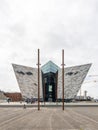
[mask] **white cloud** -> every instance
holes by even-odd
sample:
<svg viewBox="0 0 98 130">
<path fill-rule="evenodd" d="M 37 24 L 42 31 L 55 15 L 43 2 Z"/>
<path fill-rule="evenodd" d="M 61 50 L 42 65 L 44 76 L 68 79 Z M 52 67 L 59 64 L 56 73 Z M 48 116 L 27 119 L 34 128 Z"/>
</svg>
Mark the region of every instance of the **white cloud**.
<svg viewBox="0 0 98 130">
<path fill-rule="evenodd" d="M 30 66 L 36 66 L 37 58 L 37 49 L 40 48 L 41 50 L 41 63 L 42 65 L 48 61 L 48 60 L 52 60 L 60 66 L 61 64 L 61 50 L 64 49 L 65 51 L 65 64 L 68 66 L 89 63 L 93 62 L 93 64 L 89 73 L 93 74 L 97 74 L 98 68 L 97 56 L 98 54 L 98 43 L 97 45 L 98 37 L 97 38 L 98 30 L 98 0 L 40 0 L 33 1 L 31 0 L 4 0 L 0 0 L 0 58 L 1 62 L 0 67 L 0 76 L 2 80 L 0 80 L 0 88 L 4 90 L 11 89 L 14 91 L 18 90 L 18 86 L 12 70 L 11 63 L 23 64 Z M 95 97 L 97 94 L 95 92 Z"/>
</svg>

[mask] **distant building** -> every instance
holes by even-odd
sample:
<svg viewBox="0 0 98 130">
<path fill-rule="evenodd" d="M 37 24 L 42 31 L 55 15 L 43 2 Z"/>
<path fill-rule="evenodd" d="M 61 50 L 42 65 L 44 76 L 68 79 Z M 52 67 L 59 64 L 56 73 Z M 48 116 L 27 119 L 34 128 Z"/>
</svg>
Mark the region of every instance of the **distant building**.
<svg viewBox="0 0 98 130">
<path fill-rule="evenodd" d="M 58 99 L 62 99 L 62 69 L 56 65 L 56 64 L 51 61 L 49 61 L 49 62 L 42 66 L 40 70 L 40 98 L 46 101 L 54 101 L 54 102 Z M 23 98 L 37 98 L 38 96 L 38 81 L 37 72 L 38 72 L 37 68 L 28 67 L 20 65 L 12 64 L 17 80 L 20 88 L 21 92 Z M 65 80 L 64 89 L 64 98 L 67 99 L 71 99 L 75 98 L 84 80 L 91 65 L 92 64 L 84 64 L 86 65 L 82 65 L 71 67 L 65 68 L 64 71 L 64 82 Z"/>
<path fill-rule="evenodd" d="M 5 96 L 3 91 L 0 91 L 0 100 L 6 100 L 7 99 L 6 96 Z"/>
<path fill-rule="evenodd" d="M 8 98 L 6 99 L 10 99 L 12 102 L 17 101 L 22 101 L 22 97 L 21 93 L 15 92 L 16 93 L 9 92 L 5 92 L 4 95 Z"/>
<path fill-rule="evenodd" d="M 87 91 L 85 89 L 84 94 L 84 99 L 88 98 L 87 97 Z"/>
<path fill-rule="evenodd" d="M 92 97 L 88 96 L 87 95 L 85 99 L 85 96 L 76 96 L 75 99 L 77 101 L 92 101 Z"/>
</svg>

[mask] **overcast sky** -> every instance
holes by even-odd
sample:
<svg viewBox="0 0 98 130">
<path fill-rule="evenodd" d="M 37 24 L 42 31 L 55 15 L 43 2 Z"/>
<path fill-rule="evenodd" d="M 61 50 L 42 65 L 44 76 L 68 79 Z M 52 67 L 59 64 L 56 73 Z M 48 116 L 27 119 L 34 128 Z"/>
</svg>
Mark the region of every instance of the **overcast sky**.
<svg viewBox="0 0 98 130">
<path fill-rule="evenodd" d="M 0 0 L 0 89 L 6 91 L 19 91 L 19 89 L 13 70 L 11 63 L 21 64 L 27 66 L 36 67 L 37 59 L 37 49 L 40 48 L 41 58 L 41 65 L 45 64 L 47 61 L 51 60 L 61 67 L 61 59 L 62 49 L 66 50 L 65 51 L 65 61 L 66 67 L 71 66 L 89 63 L 92 63 L 92 66 L 89 71 L 88 75 L 98 75 L 98 36 L 98 0 Z M 86 83 L 82 86 L 83 90 L 87 90 L 89 95 L 98 98 L 98 82 L 93 82 L 94 80 L 98 81 L 98 77 L 96 76 L 94 77 L 90 77 L 86 79 L 90 82 Z"/>
</svg>

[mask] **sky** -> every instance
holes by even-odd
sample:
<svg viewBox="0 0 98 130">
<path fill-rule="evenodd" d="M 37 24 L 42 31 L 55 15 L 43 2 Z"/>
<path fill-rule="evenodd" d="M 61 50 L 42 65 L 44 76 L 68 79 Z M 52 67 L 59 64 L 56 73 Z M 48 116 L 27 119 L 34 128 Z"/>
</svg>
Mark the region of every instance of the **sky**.
<svg viewBox="0 0 98 130">
<path fill-rule="evenodd" d="M 32 67 L 36 67 L 37 59 L 37 49 L 40 48 L 40 59 L 41 65 L 43 65 L 50 60 L 51 60 L 59 66 L 61 66 L 62 49 L 64 49 L 64 53 L 65 55 L 64 59 L 65 61 L 66 67 L 84 64 L 92 63 L 92 67 L 91 67 L 87 76 L 82 86 L 82 95 L 84 90 L 88 91 L 87 95 L 91 96 L 98 99 L 98 61 L 97 60 L 98 54 L 98 0 L 0 0 L 0 89 L 4 91 L 11 91 L 15 92 L 20 91 L 13 71 L 12 64 L 13 63 Z M 92 75 L 91 77 L 88 75 Z"/>
</svg>

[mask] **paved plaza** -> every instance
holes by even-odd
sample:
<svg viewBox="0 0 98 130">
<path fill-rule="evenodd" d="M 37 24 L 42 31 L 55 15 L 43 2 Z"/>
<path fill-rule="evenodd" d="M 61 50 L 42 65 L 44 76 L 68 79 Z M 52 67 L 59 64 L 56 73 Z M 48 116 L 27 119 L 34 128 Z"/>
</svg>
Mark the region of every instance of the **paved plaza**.
<svg viewBox="0 0 98 130">
<path fill-rule="evenodd" d="M 14 107 L 10 108 L 2 107 L 0 109 L 0 130 L 98 130 L 98 107 L 66 107 L 64 111 L 62 111 L 61 107 L 56 108 L 56 107 L 44 107 L 39 111 L 35 108 L 29 107 L 25 109 L 21 107 Z"/>
</svg>

